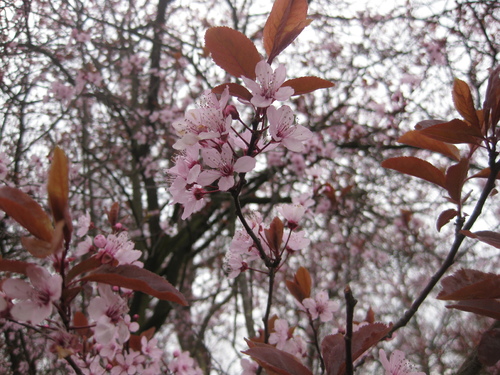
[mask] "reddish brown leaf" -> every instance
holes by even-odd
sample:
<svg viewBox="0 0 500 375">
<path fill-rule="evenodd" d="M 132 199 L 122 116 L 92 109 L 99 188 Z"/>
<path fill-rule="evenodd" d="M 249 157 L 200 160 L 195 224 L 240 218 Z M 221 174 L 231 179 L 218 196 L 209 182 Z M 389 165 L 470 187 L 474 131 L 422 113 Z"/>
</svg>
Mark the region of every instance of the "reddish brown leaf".
<svg viewBox="0 0 500 375">
<path fill-rule="evenodd" d="M 75 277 L 79 275 L 93 270 L 97 268 L 102 265 L 101 260 L 96 258 L 96 256 L 93 256 L 77 264 L 72 268 L 69 271 L 67 275 L 67 282 L 70 283 Z"/>
<path fill-rule="evenodd" d="M 449 209 L 444 211 L 439 215 L 436 225 L 438 232 L 439 232 L 442 227 L 448 223 L 455 217 L 457 216 L 458 212 L 457 210 L 453 209 Z"/>
<path fill-rule="evenodd" d="M 89 327 L 89 323 L 86 317 L 83 312 L 77 311 L 76 311 L 73 317 L 73 325 L 76 333 L 81 336 L 84 337 L 91 337 L 92 335 L 92 331 Z"/>
<path fill-rule="evenodd" d="M 276 216 L 271 223 L 269 229 L 264 229 L 265 236 L 269 246 L 274 252 L 279 252 L 282 244 L 284 227 L 282 221 Z"/>
<path fill-rule="evenodd" d="M 228 87 L 230 95 L 244 100 L 249 102 L 252 98 L 252 94 L 243 86 L 239 84 L 233 83 L 227 83 L 217 86 L 212 89 L 212 92 L 216 94 L 222 94 L 226 87 Z"/>
<path fill-rule="evenodd" d="M 254 80 L 256 76 L 255 71 L 255 66 L 262 59 L 255 46 L 252 41 L 243 34 L 233 29 L 226 27 L 213 27 L 208 29 L 205 35 L 205 41 L 207 49 L 211 52 L 214 62 L 227 72 L 236 77 L 244 76 Z"/>
<path fill-rule="evenodd" d="M 488 244 L 497 248 L 500 248 L 500 233 L 489 231 L 482 231 L 472 232 L 464 230 L 462 230 L 461 233 L 471 238 L 477 239 Z"/>
<path fill-rule="evenodd" d="M 406 133 L 398 139 L 398 142 L 406 144 L 415 147 L 432 151 L 438 152 L 454 160 L 459 161 L 460 159 L 460 153 L 457 147 L 453 145 L 427 137 L 419 131 L 415 130 L 416 131 L 410 131 Z"/>
<path fill-rule="evenodd" d="M 307 15 L 308 4 L 307 0 L 276 0 L 263 30 L 263 35 L 264 47 L 268 56 L 269 63 L 294 40 L 311 21 L 306 19 Z"/>
<path fill-rule="evenodd" d="M 26 229 L 33 235 L 39 239 L 50 243 L 52 240 L 54 230 L 50 218 L 37 202 L 36 202 L 29 196 L 18 189 L 6 186 L 0 187 L 0 208 L 4 211 L 17 222 Z"/>
<path fill-rule="evenodd" d="M 474 299 L 472 300 L 460 301 L 455 304 L 445 306 L 448 308 L 452 308 L 457 309 L 462 311 L 471 312 L 475 314 L 492 318 L 500 321 L 500 302 L 496 300 L 490 299 Z"/>
<path fill-rule="evenodd" d="M 81 287 L 76 287 L 72 288 L 64 288 L 62 291 L 61 301 L 62 299 L 66 305 L 70 305 L 70 304 L 77 295 L 81 292 L 83 288 Z"/>
<path fill-rule="evenodd" d="M 365 321 L 369 323 L 374 323 L 375 321 L 375 313 L 371 306 L 366 314 Z"/>
<path fill-rule="evenodd" d="M 113 202 L 112 206 L 111 207 L 107 212 L 108 222 L 110 223 L 111 227 L 114 227 L 119 221 L 119 215 L 120 207 L 118 202 Z"/>
<path fill-rule="evenodd" d="M 345 360 L 345 345 L 344 336 L 338 332 L 337 334 L 326 336 L 322 342 L 321 347 L 322 353 L 326 367 L 326 371 L 327 375 L 344 375 L 346 367 Z M 392 327 L 392 323 L 388 325 L 381 323 L 374 323 L 363 326 L 357 331 L 353 333 L 352 342 L 352 355 L 353 361 L 360 357 L 363 353 L 376 344 L 384 337 L 385 337 Z"/>
<path fill-rule="evenodd" d="M 295 280 L 299 286 L 301 292 L 304 296 L 304 298 L 309 298 L 311 293 L 311 290 L 312 282 L 310 274 L 307 269 L 303 267 L 299 267 L 295 275 Z M 302 300 L 298 301 L 301 302 Z"/>
<path fill-rule="evenodd" d="M 299 361 L 296 357 L 291 354 L 278 349 L 270 345 L 260 344 L 242 352 L 250 356 L 263 368 L 276 374 L 285 375 L 312 375 L 312 372 Z"/>
<path fill-rule="evenodd" d="M 34 264 L 22 261 L 14 260 L 0 259 L 0 271 L 5 272 L 12 272 L 27 275 L 26 271 L 27 267 L 32 265 Z"/>
<path fill-rule="evenodd" d="M 461 158 L 460 162 L 448 168 L 445 179 L 445 186 L 451 198 L 455 203 L 459 203 L 461 199 L 462 188 L 464 183 L 467 178 L 467 175 L 469 167 L 469 158 Z"/>
<path fill-rule="evenodd" d="M 283 83 L 282 86 L 288 86 L 294 89 L 294 95 L 300 95 L 315 91 L 316 90 L 335 86 L 333 82 L 316 77 L 312 76 L 308 76 L 306 77 L 302 77 L 288 80 Z"/>
<path fill-rule="evenodd" d="M 480 342 L 478 346 L 478 358 L 483 365 L 487 366 L 492 366 L 496 364 L 500 359 L 500 328 L 495 328 L 484 332 L 481 338 Z"/>
<path fill-rule="evenodd" d="M 382 164 L 382 167 L 392 169 L 400 172 L 406 174 L 423 179 L 442 187 L 445 187 L 445 176 L 443 172 L 428 162 L 415 157 L 396 157 L 385 160 Z"/>
<path fill-rule="evenodd" d="M 437 299 L 444 300 L 458 300 L 481 299 L 485 299 L 500 298 L 500 276 L 490 273 L 485 273 L 477 270 L 467 269 L 462 269 L 445 278 L 441 281 L 442 291 L 438 294 Z"/>
<path fill-rule="evenodd" d="M 48 256 L 53 254 L 52 244 L 49 242 L 43 241 L 36 238 L 28 237 L 21 238 L 21 242 L 23 246 L 29 253 L 35 257 L 40 258 L 44 258 Z"/>
<path fill-rule="evenodd" d="M 479 145 L 483 137 L 479 129 L 466 123 L 467 122 L 457 119 L 451 121 L 434 125 L 420 130 L 421 133 L 433 139 L 447 143 L 458 144 L 463 143 Z"/>
<path fill-rule="evenodd" d="M 447 122 L 442 120 L 436 119 L 428 119 L 430 120 L 425 120 L 418 122 L 415 126 L 415 130 L 420 130 L 439 124 Z"/>
<path fill-rule="evenodd" d="M 184 296 L 164 278 L 145 269 L 132 265 L 120 265 L 115 267 L 107 265 L 103 265 L 92 273 L 82 278 L 81 281 L 94 281 L 130 289 L 142 292 L 160 299 L 178 303 L 186 307 L 188 304 Z"/>
<path fill-rule="evenodd" d="M 456 78 L 454 81 L 452 94 L 454 103 L 457 110 L 463 117 L 467 121 L 472 125 L 478 129 L 480 129 L 480 125 L 479 120 L 477 116 L 471 92 L 469 86 L 465 82 L 460 80 Z"/>
<path fill-rule="evenodd" d="M 484 121 L 485 125 L 485 130 L 484 128 L 485 135 L 488 129 L 497 125 L 500 119 L 500 66 L 497 66 L 492 72 L 489 78 L 483 108 Z"/>
<path fill-rule="evenodd" d="M 68 207 L 69 184 L 68 179 L 69 167 L 67 158 L 63 151 L 58 146 L 54 150 L 51 166 L 49 171 L 47 189 L 49 202 L 55 222 L 61 221 L 66 219 L 66 212 Z"/>
</svg>

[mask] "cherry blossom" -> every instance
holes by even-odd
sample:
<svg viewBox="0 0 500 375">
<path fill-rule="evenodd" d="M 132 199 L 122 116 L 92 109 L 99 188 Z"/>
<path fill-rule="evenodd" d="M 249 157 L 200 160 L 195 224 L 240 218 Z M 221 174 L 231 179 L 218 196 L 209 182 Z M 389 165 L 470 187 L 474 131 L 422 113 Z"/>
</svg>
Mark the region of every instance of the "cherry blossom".
<svg viewBox="0 0 500 375">
<path fill-rule="evenodd" d="M 61 298 L 62 282 L 62 277 L 58 274 L 51 275 L 46 269 L 35 265 L 31 265 L 27 267 L 26 273 L 32 285 L 21 279 L 9 279 L 4 282 L 2 287 L 6 295 L 10 298 L 20 300 L 20 302 L 14 304 L 10 311 L 13 318 L 17 320 L 30 322 L 37 325 L 51 315 L 53 308 L 53 304 Z"/>
<path fill-rule="evenodd" d="M 299 225 L 299 221 L 301 220 L 305 213 L 306 209 L 305 207 L 299 204 L 284 204 L 277 208 L 278 212 L 287 220 L 287 226 L 292 230 L 296 229 Z"/>
<path fill-rule="evenodd" d="M 94 239 L 94 243 L 99 249 L 97 257 L 98 256 L 103 264 L 109 263 L 115 260 L 120 264 L 133 264 L 142 267 L 142 263 L 136 260 L 142 255 L 141 251 L 133 249 L 135 246 L 133 242 L 129 240 L 128 233 L 126 232 L 122 232 L 118 235 L 110 234 L 105 239 L 103 235 L 99 235 Z"/>
<path fill-rule="evenodd" d="M 211 184 L 215 179 L 219 179 L 219 189 L 222 191 L 226 191 L 233 187 L 235 183 L 234 177 L 234 173 L 243 173 L 251 171 L 255 166 L 256 162 L 255 159 L 249 156 L 243 156 L 235 160 L 230 146 L 227 143 L 222 146 L 222 150 L 220 153 L 216 150 L 212 149 L 203 149 L 202 154 L 204 162 L 210 167 L 214 169 L 201 172 L 197 182 L 204 186 Z"/>
<path fill-rule="evenodd" d="M 246 77 L 241 77 L 245 84 L 251 91 L 253 95 L 251 102 L 254 106 L 262 108 L 269 107 L 274 100 L 282 101 L 287 100 L 292 96 L 294 92 L 293 88 L 286 86 L 281 87 L 286 78 L 286 67 L 282 64 L 279 65 L 274 72 L 271 66 L 264 60 L 258 62 L 255 69 L 256 75 L 256 82 Z"/>
<path fill-rule="evenodd" d="M 130 332 L 136 331 L 139 327 L 137 323 L 130 323 L 130 317 L 124 314 L 129 311 L 126 301 L 118 295 L 114 293 L 109 285 L 100 284 L 98 288 L 100 296 L 92 299 L 89 305 L 88 310 L 89 315 L 92 320 L 96 321 L 96 325 L 94 328 L 94 336 L 97 342 L 104 345 L 116 340 L 118 343 L 122 344 L 128 340 L 130 336 Z"/>
<path fill-rule="evenodd" d="M 182 216 L 182 220 L 186 219 L 194 213 L 199 211 L 206 205 L 206 199 L 205 197 L 208 192 L 199 184 L 188 184 L 186 180 L 181 177 L 177 177 L 169 188 L 169 190 L 172 195 L 172 204 L 179 203 L 183 205 L 184 209 Z"/>
<path fill-rule="evenodd" d="M 86 214 L 79 217 L 78 222 L 78 228 L 79 228 L 76 233 L 78 237 L 82 237 L 86 235 L 91 225 L 91 220 L 90 215 L 91 214 L 87 213 Z"/>
<path fill-rule="evenodd" d="M 175 351 L 174 354 L 174 359 L 169 363 L 168 367 L 170 371 L 174 374 L 179 375 L 200 375 L 203 373 L 200 368 L 196 365 L 195 361 L 190 356 L 188 351 L 183 352 Z"/>
<path fill-rule="evenodd" d="M 390 360 L 387 359 L 387 355 L 383 349 L 379 349 L 379 358 L 385 370 L 385 375 L 425 375 L 425 372 L 420 372 L 412 371 L 412 366 L 410 362 L 405 359 L 405 353 L 399 350 L 394 350 L 390 357 Z"/>
<path fill-rule="evenodd" d="M 243 358 L 240 362 L 243 371 L 240 375 L 255 375 L 257 372 L 259 367 L 257 363 L 253 361 Z"/>
<path fill-rule="evenodd" d="M 304 150 L 304 146 L 303 142 L 311 138 L 313 133 L 308 129 L 301 125 L 293 126 L 294 120 L 293 110 L 287 106 L 283 106 L 278 109 L 272 106 L 267 109 L 267 115 L 269 122 L 269 130 L 274 142 L 278 142 L 280 143 L 289 150 L 295 152 L 301 152 Z"/>
<path fill-rule="evenodd" d="M 337 311 L 339 307 L 337 303 L 329 300 L 328 295 L 326 291 L 320 291 L 314 299 L 310 298 L 307 298 L 302 301 L 302 304 L 311 316 L 312 319 L 316 319 L 319 317 L 321 322 L 327 322 L 333 320 L 333 312 Z"/>
</svg>

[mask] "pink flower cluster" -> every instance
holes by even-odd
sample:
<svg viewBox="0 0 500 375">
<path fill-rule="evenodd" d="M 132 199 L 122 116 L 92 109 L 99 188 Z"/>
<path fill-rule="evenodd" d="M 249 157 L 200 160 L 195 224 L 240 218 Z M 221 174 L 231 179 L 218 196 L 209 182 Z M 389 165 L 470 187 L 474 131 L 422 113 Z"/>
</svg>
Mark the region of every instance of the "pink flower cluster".
<svg viewBox="0 0 500 375">
<path fill-rule="evenodd" d="M 237 276 L 242 272 L 249 268 L 249 263 L 261 257 L 259 252 L 253 239 L 245 229 L 239 229 L 235 233 L 225 257 L 225 266 L 228 273 L 228 277 L 233 278 Z M 285 232 L 281 251 L 279 253 L 279 257 L 285 251 L 299 251 L 309 246 L 310 241 L 305 235 L 305 231 L 298 231 L 299 223 L 305 212 L 306 208 L 299 204 L 285 204 L 278 208 L 278 212 L 285 218 L 289 230 Z M 266 239 L 265 230 L 269 230 L 264 224 L 259 213 L 253 212 L 248 218 L 248 223 L 254 234 L 260 241 L 266 255 L 275 260 L 277 255 L 270 247 Z"/>
<path fill-rule="evenodd" d="M 294 91 L 291 87 L 283 86 L 286 75 L 286 69 L 282 64 L 274 71 L 266 61 L 260 61 L 256 67 L 256 81 L 244 78 L 244 82 L 253 94 L 250 102 L 246 102 L 256 113 L 250 126 L 241 120 L 235 105 L 229 105 L 229 88 L 225 89 L 219 99 L 213 92 L 205 92 L 197 108 L 188 110 L 182 120 L 174 122 L 173 126 L 180 139 L 172 146 L 180 152 L 175 158 L 173 167 L 167 170 L 173 180 L 169 190 L 172 196 L 172 203 L 180 203 L 184 208 L 182 219 L 186 219 L 192 214 L 199 211 L 206 205 L 207 195 L 221 191 L 230 191 L 236 187 L 240 179 L 236 176 L 242 176 L 255 168 L 257 155 L 275 148 L 281 145 L 293 152 L 300 152 L 304 150 L 304 142 L 312 137 L 311 131 L 300 125 L 294 125 L 294 117 L 292 109 L 287 106 L 276 108 L 271 105 L 275 101 L 288 100 Z"/>
</svg>

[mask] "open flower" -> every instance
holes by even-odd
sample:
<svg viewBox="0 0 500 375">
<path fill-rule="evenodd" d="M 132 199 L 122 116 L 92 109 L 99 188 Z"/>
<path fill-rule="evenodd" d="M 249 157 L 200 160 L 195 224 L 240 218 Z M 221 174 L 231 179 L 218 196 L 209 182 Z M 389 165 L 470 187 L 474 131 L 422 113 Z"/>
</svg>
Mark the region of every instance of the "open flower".
<svg viewBox="0 0 500 375">
<path fill-rule="evenodd" d="M 311 316 L 312 319 L 320 318 L 321 322 L 325 322 L 329 321 L 333 319 L 333 312 L 337 311 L 339 307 L 338 304 L 332 301 L 329 301 L 327 291 L 321 291 L 316 295 L 315 299 L 307 298 L 302 301 L 302 304 L 307 310 Z"/>
<path fill-rule="evenodd" d="M 256 82 L 243 76 L 242 78 L 245 84 L 252 92 L 253 96 L 251 102 L 254 106 L 262 108 L 269 107 L 274 100 L 282 101 L 287 100 L 294 94 L 294 88 L 287 86 L 282 86 L 286 78 L 286 67 L 281 63 L 274 72 L 269 64 L 264 59 L 257 64 L 255 69 L 256 75 Z"/>
<path fill-rule="evenodd" d="M 418 372 L 412 371 L 412 366 L 410 362 L 406 360 L 404 352 L 399 350 L 395 350 L 391 355 L 388 361 L 387 356 L 383 349 L 380 349 L 379 354 L 379 358 L 385 370 L 385 375 L 425 375 L 425 372 Z"/>
<path fill-rule="evenodd" d="M 269 130 L 274 142 L 280 143 L 289 150 L 295 152 L 302 152 L 304 148 L 303 142 L 311 138 L 312 136 L 312 132 L 303 126 L 299 125 L 294 126 L 294 117 L 292 109 L 286 105 L 278 109 L 272 106 L 267 109 L 267 115 L 269 123 Z"/>
<path fill-rule="evenodd" d="M 230 146 L 227 143 L 223 145 L 221 153 L 220 153 L 214 149 L 203 149 L 202 154 L 204 162 L 210 167 L 214 169 L 201 172 L 197 182 L 203 186 L 209 185 L 210 184 L 217 179 L 219 179 L 219 189 L 222 191 L 226 191 L 233 187 L 235 183 L 234 177 L 234 173 L 243 173 L 251 171 L 255 166 L 256 162 L 255 159 L 249 156 L 243 156 L 235 160 Z"/>
<path fill-rule="evenodd" d="M 38 324 L 48 317 L 49 317 L 53 309 L 53 302 L 55 302 L 61 297 L 62 285 L 62 277 L 58 274 L 52 275 L 45 269 L 39 266 L 31 265 L 27 267 L 26 273 L 31 282 L 31 285 L 25 281 L 20 279 L 9 279 L 4 282 L 2 287 L 6 295 L 11 298 L 20 300 L 20 302 L 14 304 L 10 312 L 13 318 L 17 320 L 30 322 L 33 324 Z"/>
</svg>

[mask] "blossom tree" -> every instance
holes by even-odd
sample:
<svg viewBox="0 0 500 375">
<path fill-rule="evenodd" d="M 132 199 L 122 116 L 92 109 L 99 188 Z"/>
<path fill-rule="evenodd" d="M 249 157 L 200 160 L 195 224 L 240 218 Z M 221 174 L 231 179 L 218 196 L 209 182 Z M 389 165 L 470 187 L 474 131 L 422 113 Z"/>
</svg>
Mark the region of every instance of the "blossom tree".
<svg viewBox="0 0 500 375">
<path fill-rule="evenodd" d="M 497 329 L 488 319 L 498 319 L 495 266 L 498 236 L 489 221 L 494 216 L 498 109 L 498 6 L 495 2 L 397 5 L 387 9 L 360 8 L 359 4 L 278 0 L 264 14 L 259 3 L 240 1 L 182 4 L 172 1 L 14 1 L 2 6 L 0 87 L 5 104 L 0 155 L 1 256 L 0 323 L 2 327 L 3 373 L 214 373 L 352 374 L 358 366 L 361 371 L 393 373 L 445 373 L 457 368 L 464 374 L 498 366 Z M 439 299 L 457 301 L 448 313 L 432 293 L 443 278 Z M 471 321 L 455 310 L 465 310 L 487 318 Z M 421 185 L 402 175 L 425 179 Z M 453 273 L 452 267 L 467 268 Z"/>
</svg>

